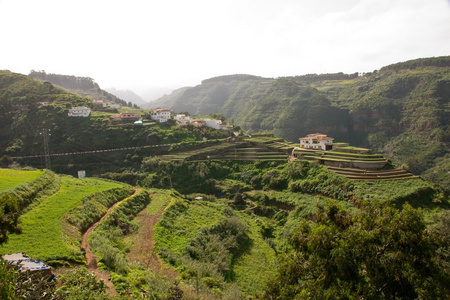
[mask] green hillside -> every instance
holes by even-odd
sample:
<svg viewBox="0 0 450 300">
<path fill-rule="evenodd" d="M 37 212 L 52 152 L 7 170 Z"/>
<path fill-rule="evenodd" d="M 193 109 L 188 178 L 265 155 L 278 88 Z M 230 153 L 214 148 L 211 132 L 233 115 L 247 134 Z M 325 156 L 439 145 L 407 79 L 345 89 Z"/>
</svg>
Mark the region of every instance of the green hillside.
<svg viewBox="0 0 450 300">
<path fill-rule="evenodd" d="M 106 182 L 96 179 L 87 179 L 79 180 L 69 177 L 63 177 L 61 183 L 61 188 L 55 194 L 51 195 L 30 211 L 22 215 L 20 219 L 21 234 L 10 235 L 8 242 L 0 247 L 1 253 L 10 253 L 25 252 L 34 257 L 48 261 L 66 259 L 64 260 L 84 261 L 79 249 L 79 242 L 72 245 L 62 239 L 64 235 L 64 230 L 61 225 L 65 214 L 76 207 L 80 205 L 85 197 L 91 194 L 123 186 L 119 183 Z"/>
<path fill-rule="evenodd" d="M 450 116 L 450 56 L 437 58 L 421 59 L 396 64 L 365 74 L 313 74 L 273 79 L 246 75 L 237 75 L 223 76 L 204 80 L 200 85 L 187 89 L 182 93 L 178 92 L 171 97 L 166 97 L 168 106 L 177 111 L 187 111 L 192 114 L 220 113 L 237 124 L 247 132 L 270 132 L 291 142 L 298 142 L 298 138 L 310 133 L 321 132 L 333 137 L 336 141 L 349 142 L 353 145 L 372 149 L 387 156 L 396 166 L 403 166 L 416 174 L 420 174 L 449 189 L 450 175 L 444 171 L 449 162 L 450 130 L 449 124 Z"/>
<path fill-rule="evenodd" d="M 298 159 L 294 161 L 265 159 L 242 160 L 231 158 L 199 159 L 212 151 L 221 151 L 226 158 L 229 149 L 221 147 L 212 150 L 204 144 L 204 153 L 198 153 L 195 161 L 179 161 L 154 157 L 144 158 L 140 171 L 107 173 L 104 177 L 134 182 L 141 187 L 135 189 L 116 182 L 92 178 L 78 179 L 68 176 L 59 177 L 50 171 L 28 182 L 29 171 L 15 171 L 23 185 L 0 194 L 0 221 L 8 226 L 9 241 L 0 245 L 0 253 L 25 252 L 54 266 L 65 265 L 65 269 L 56 272 L 78 272 L 77 278 L 69 285 L 62 276 L 59 280 L 68 289 L 73 285 L 89 294 L 105 290 L 93 283 L 95 278 L 72 265 L 69 271 L 67 262 L 85 264 L 84 252 L 80 251 L 81 235 L 102 216 L 106 216 L 89 236 L 89 244 L 99 261 L 89 267 L 107 274 L 120 299 L 148 297 L 165 298 L 178 292 L 189 298 L 215 299 L 223 297 L 237 299 L 249 297 L 264 298 L 285 295 L 290 299 L 299 293 L 365 295 L 406 297 L 422 295 L 438 299 L 449 292 L 445 283 L 449 279 L 448 258 L 448 198 L 421 178 L 400 178 L 394 181 L 374 179 L 361 181 L 342 176 L 316 162 Z M 256 145 L 265 145 L 275 151 L 279 138 L 262 136 L 235 143 L 255 143 L 251 149 L 256 151 Z M 19 204 L 30 189 L 25 186 L 47 191 L 37 199 L 32 198 L 26 211 L 19 209 Z M 326 284 L 313 275 L 322 269 L 331 284 Z M 20 213 L 20 223 L 10 224 L 11 213 Z M 401 291 L 396 290 L 390 282 L 403 286 Z M 84 278 L 90 278 L 92 284 L 83 286 Z M 376 272 L 387 273 L 388 282 Z M 292 282 L 296 282 L 303 288 L 297 290 Z M 177 149 L 191 154 L 189 149 Z M 424 281 L 433 283 L 424 286 Z"/>
<path fill-rule="evenodd" d="M 34 79 L 44 82 L 49 82 L 53 84 L 63 88 L 75 94 L 94 100 L 106 100 L 115 102 L 124 106 L 127 106 L 127 102 L 110 93 L 106 91 L 101 89 L 97 83 L 95 83 L 94 79 L 87 77 L 79 77 L 71 75 L 64 75 L 48 73 L 48 74 L 44 71 L 38 71 L 32 70 L 28 76 Z"/>
<path fill-rule="evenodd" d="M 389 66 L 369 74 L 318 74 L 273 79 L 247 75 L 222 76 L 205 80 L 198 87 L 182 89 L 166 97 L 175 111 L 220 118 L 224 115 L 244 130 L 235 133 L 227 130 L 176 126 L 175 121 L 156 123 L 150 120 L 149 111 L 128 108 L 124 110 L 142 115 L 144 125 L 129 123 L 113 124 L 109 117 L 117 112 L 93 111 L 89 117 L 71 118 L 66 114 L 72 106 L 93 106 L 89 98 L 69 92 L 67 87 L 95 92 L 96 87 L 92 79 L 39 73 L 40 80 L 7 71 L 0 71 L 0 164 L 11 169 L 0 169 L 0 253 L 24 252 L 53 266 L 57 281 L 49 281 L 38 274 L 24 276 L 12 265 L 0 260 L 0 298 L 32 298 L 28 293 L 39 295 L 33 298 L 60 299 L 380 299 L 447 299 L 450 293 L 449 135 L 449 57 L 409 61 Z M 297 138 L 319 131 L 351 145 L 327 151 L 300 148 Z M 50 80 L 64 80 L 65 90 L 51 84 Z M 72 178 L 79 170 L 86 170 L 88 178 Z M 35 170 L 46 165 L 52 170 Z"/>
<path fill-rule="evenodd" d="M 0 192 L 2 192 L 13 189 L 20 186 L 24 185 L 44 175 L 44 171 L 40 171 L 34 170 L 27 171 L 7 169 L 0 169 Z"/>
<path fill-rule="evenodd" d="M 51 168 L 57 172 L 75 175 L 77 170 L 84 169 L 90 174 L 101 174 L 108 171 L 114 171 L 132 168 L 139 168 L 142 159 L 146 156 L 164 153 L 169 147 L 148 147 L 181 142 L 190 142 L 201 141 L 203 137 L 212 139 L 226 137 L 230 133 L 207 129 L 176 128 L 173 122 L 158 124 L 149 120 L 149 111 L 124 108 L 120 112 L 130 111 L 141 115 L 145 120 L 145 126 L 133 126 L 133 124 L 112 125 L 109 117 L 118 113 L 116 112 L 92 111 L 88 118 L 68 117 L 68 112 L 71 107 L 80 106 L 93 107 L 91 100 L 69 92 L 56 86 L 49 82 L 43 82 L 31 78 L 27 76 L 6 71 L 0 71 L 0 127 L 0 163 L 4 166 L 8 166 L 12 161 L 11 157 L 36 156 L 28 158 L 18 158 L 14 160 L 18 163 L 42 168 L 46 166 L 43 155 L 47 145 L 48 152 L 51 156 Z M 79 154 L 71 154 L 96 150 L 115 150 L 111 151 Z M 40 105 L 44 101 L 51 104 Z"/>
</svg>

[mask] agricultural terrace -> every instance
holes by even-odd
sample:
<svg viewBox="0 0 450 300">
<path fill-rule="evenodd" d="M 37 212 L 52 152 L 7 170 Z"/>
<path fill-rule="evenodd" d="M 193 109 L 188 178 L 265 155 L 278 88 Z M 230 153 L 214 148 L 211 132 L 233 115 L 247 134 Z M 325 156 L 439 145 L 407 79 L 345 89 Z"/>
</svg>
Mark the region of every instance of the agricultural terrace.
<svg viewBox="0 0 450 300">
<path fill-rule="evenodd" d="M 4 254 L 9 253 L 24 252 L 32 257 L 46 261 L 55 260 L 68 260 L 83 261 L 84 258 L 79 248 L 71 247 L 62 241 L 62 229 L 60 224 L 64 215 L 82 203 L 82 199 L 91 194 L 123 186 L 123 184 L 91 178 L 78 179 L 68 176 L 63 176 L 59 191 L 44 200 L 38 205 L 28 212 L 21 216 L 20 223 L 22 230 L 22 234 L 10 234 L 8 242 L 0 246 L 0 253 Z"/>
<path fill-rule="evenodd" d="M 261 290 L 265 281 L 270 277 L 275 269 L 276 256 L 274 251 L 265 241 L 259 232 L 259 227 L 256 220 L 242 213 L 234 213 L 228 206 L 226 202 L 219 201 L 199 200 L 186 201 L 181 199 L 174 199 L 166 209 L 161 220 L 154 228 L 155 248 L 159 254 L 167 263 L 172 265 L 189 281 L 195 282 L 197 273 L 202 282 L 209 286 L 222 286 L 226 290 L 225 286 L 231 284 L 228 288 L 233 288 L 231 283 L 236 283 L 244 294 L 249 295 Z"/>
<path fill-rule="evenodd" d="M 7 191 L 26 184 L 31 182 L 35 180 L 44 175 L 45 171 L 43 170 L 32 170 L 26 171 L 22 170 L 4 169 L 0 168 L 0 192 Z"/>
</svg>

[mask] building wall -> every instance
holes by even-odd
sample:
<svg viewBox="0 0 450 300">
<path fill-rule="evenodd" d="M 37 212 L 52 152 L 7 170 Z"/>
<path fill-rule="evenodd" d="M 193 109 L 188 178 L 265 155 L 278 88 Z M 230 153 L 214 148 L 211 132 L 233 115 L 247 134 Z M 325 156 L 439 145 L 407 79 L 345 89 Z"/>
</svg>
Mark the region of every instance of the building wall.
<svg viewBox="0 0 450 300">
<path fill-rule="evenodd" d="M 69 109 L 68 116 L 73 117 L 87 117 L 89 116 L 91 111 L 90 108 L 82 107 L 78 108 L 75 108 Z"/>
</svg>

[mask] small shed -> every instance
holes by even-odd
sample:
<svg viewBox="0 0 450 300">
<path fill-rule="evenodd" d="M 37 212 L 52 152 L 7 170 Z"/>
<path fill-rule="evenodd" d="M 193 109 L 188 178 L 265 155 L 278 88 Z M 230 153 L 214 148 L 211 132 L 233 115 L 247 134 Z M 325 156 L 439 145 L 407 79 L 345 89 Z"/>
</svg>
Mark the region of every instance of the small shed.
<svg viewBox="0 0 450 300">
<path fill-rule="evenodd" d="M 3 259 L 9 262 L 11 262 L 17 264 L 20 260 L 20 271 L 23 272 L 40 272 L 44 275 L 51 275 L 51 267 L 46 265 L 45 264 L 34 259 L 23 253 L 17 253 L 13 254 L 7 254 L 2 256 Z"/>
</svg>

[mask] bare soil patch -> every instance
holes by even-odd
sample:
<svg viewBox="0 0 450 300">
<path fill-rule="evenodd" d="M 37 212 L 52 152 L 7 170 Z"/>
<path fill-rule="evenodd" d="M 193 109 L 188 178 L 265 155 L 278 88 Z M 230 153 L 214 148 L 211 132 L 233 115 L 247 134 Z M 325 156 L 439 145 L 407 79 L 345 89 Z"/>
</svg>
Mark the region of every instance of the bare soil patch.
<svg viewBox="0 0 450 300">
<path fill-rule="evenodd" d="M 177 279 L 178 273 L 173 268 L 160 260 L 154 248 L 153 229 L 163 213 L 165 206 L 156 214 L 149 214 L 145 209 L 139 213 L 136 217 L 139 227 L 139 232 L 132 239 L 132 246 L 130 247 L 130 251 L 127 255 L 127 259 L 132 262 L 135 261 L 140 263 L 150 269 L 173 280 Z"/>
</svg>

